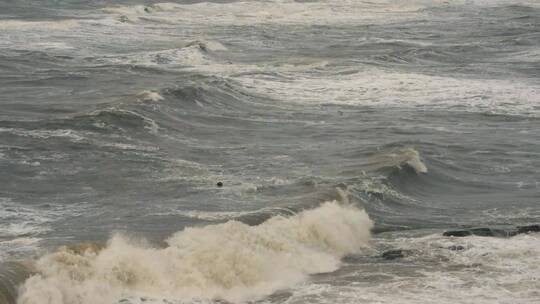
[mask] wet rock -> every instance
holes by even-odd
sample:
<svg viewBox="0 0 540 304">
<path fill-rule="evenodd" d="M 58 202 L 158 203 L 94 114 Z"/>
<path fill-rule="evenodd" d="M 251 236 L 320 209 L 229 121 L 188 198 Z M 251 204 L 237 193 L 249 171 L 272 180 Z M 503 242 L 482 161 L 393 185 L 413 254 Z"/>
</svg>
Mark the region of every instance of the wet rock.
<svg viewBox="0 0 540 304">
<path fill-rule="evenodd" d="M 540 225 L 538 224 L 534 224 L 536 225 L 518 226 L 517 229 L 517 234 L 521 234 L 533 232 L 540 232 Z"/>
<path fill-rule="evenodd" d="M 481 236 L 494 236 L 494 232 L 492 229 L 488 228 L 472 228 L 474 229 L 470 229 L 470 231 L 472 235 Z"/>
<path fill-rule="evenodd" d="M 465 247 L 461 245 L 451 245 L 453 246 L 449 246 L 448 249 L 454 251 L 460 251 L 465 250 Z"/>
<path fill-rule="evenodd" d="M 452 230 L 444 232 L 443 235 L 444 236 L 464 237 L 474 235 L 474 236 L 493 237 L 508 237 L 513 235 L 511 231 L 501 229 L 487 228 L 484 227 L 480 228 L 476 228 L 456 230 Z"/>
<path fill-rule="evenodd" d="M 400 258 L 404 258 L 406 255 L 406 251 L 399 249 L 395 249 L 397 250 L 392 250 L 386 251 L 382 253 L 381 257 L 387 260 L 392 260 Z"/>
<path fill-rule="evenodd" d="M 463 237 L 472 235 L 472 233 L 470 231 L 466 230 L 451 230 L 449 231 L 445 231 L 443 234 L 443 236 Z"/>
</svg>

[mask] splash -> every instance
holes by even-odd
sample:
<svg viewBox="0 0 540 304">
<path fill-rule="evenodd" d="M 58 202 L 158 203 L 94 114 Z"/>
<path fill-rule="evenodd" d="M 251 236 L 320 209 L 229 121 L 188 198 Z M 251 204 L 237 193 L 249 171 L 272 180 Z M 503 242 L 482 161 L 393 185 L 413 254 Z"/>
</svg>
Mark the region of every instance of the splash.
<svg viewBox="0 0 540 304">
<path fill-rule="evenodd" d="M 164 99 L 163 96 L 158 93 L 159 92 L 153 91 L 145 90 L 136 95 L 137 100 L 141 102 L 158 102 Z"/>
<path fill-rule="evenodd" d="M 41 274 L 28 279 L 21 289 L 18 304 L 43 303 L 43 298 L 52 304 L 72 304 L 113 303 L 125 297 L 136 295 L 163 297 L 185 300 L 222 300 L 239 302 L 261 298 L 277 290 L 293 286 L 312 274 L 334 271 L 339 267 L 341 256 L 358 252 L 368 246 L 372 223 L 365 211 L 348 204 L 341 204 L 334 201 L 325 203 L 316 209 L 305 211 L 290 217 L 276 216 L 258 226 L 250 226 L 234 221 L 204 227 L 188 228 L 173 235 L 166 241 L 168 246 L 164 248 L 153 248 L 119 235 L 113 237 L 104 249 L 90 247 L 79 250 L 64 249 L 37 260 L 37 268 Z"/>
<path fill-rule="evenodd" d="M 411 147 L 407 147 L 396 149 L 388 153 L 382 154 L 372 158 L 366 166 L 370 170 L 379 170 L 385 168 L 400 168 L 404 166 L 408 166 L 412 168 L 416 173 L 427 173 L 428 169 L 426 165 L 421 161 L 419 152 Z"/>
</svg>

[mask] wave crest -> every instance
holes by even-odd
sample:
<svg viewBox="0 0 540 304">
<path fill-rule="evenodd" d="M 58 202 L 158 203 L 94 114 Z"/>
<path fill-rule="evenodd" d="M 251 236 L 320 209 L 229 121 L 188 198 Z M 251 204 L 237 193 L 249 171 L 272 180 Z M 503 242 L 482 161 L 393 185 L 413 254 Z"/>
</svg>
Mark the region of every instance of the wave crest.
<svg viewBox="0 0 540 304">
<path fill-rule="evenodd" d="M 418 151 L 411 147 L 405 147 L 403 148 L 395 149 L 387 153 L 382 154 L 374 157 L 370 160 L 366 167 L 371 170 L 379 170 L 387 168 L 396 168 L 400 169 L 405 166 L 412 168 L 416 173 L 427 173 L 429 168 L 425 165 L 420 158 L 420 155 Z"/>
<path fill-rule="evenodd" d="M 301 282 L 309 274 L 334 271 L 339 265 L 342 256 L 358 252 L 368 245 L 372 223 L 365 211 L 333 201 L 325 203 L 316 209 L 305 211 L 290 217 L 276 216 L 258 226 L 251 226 L 235 221 L 195 228 L 188 228 L 175 234 L 167 240 L 168 247 L 158 249 L 139 244 L 119 235 L 113 237 L 105 248 L 99 251 L 93 250 L 78 251 L 64 250 L 45 256 L 36 263 L 41 274 L 31 278 L 22 286 L 19 304 L 41 303 L 44 298 L 50 299 L 49 303 L 89 304 L 94 303 L 112 303 L 132 294 L 187 299 L 222 299 L 228 301 L 242 301 L 260 298 L 280 289 Z"/>
</svg>

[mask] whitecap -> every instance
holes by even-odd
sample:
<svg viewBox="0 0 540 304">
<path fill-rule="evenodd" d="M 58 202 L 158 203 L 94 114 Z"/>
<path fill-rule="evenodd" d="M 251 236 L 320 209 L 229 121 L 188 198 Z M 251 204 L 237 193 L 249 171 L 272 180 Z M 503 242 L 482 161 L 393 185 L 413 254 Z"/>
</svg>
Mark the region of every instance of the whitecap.
<svg viewBox="0 0 540 304">
<path fill-rule="evenodd" d="M 118 235 L 112 238 L 101 251 L 87 250 L 81 253 L 64 250 L 42 257 L 37 263 L 37 269 L 41 274 L 27 280 L 22 287 L 19 299 L 20 304 L 42 303 L 42 299 L 47 298 L 51 304 L 68 304 L 113 303 L 125 297 L 136 295 L 155 296 L 189 301 L 193 299 L 209 300 L 218 299 L 235 302 L 261 298 L 279 289 L 290 287 L 303 281 L 310 274 L 334 271 L 339 267 L 341 257 L 347 254 L 358 253 L 368 246 L 372 222 L 364 211 L 349 205 L 343 205 L 334 201 L 325 203 L 316 209 L 305 211 L 290 217 L 277 216 L 257 226 L 250 226 L 234 221 L 202 227 L 187 228 L 168 238 L 166 248 L 154 248 Z"/>
</svg>

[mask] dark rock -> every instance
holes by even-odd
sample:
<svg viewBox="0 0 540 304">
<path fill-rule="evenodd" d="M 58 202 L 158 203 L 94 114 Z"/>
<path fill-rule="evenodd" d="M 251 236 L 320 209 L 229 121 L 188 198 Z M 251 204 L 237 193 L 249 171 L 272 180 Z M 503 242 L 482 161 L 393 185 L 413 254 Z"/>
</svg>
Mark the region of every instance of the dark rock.
<svg viewBox="0 0 540 304">
<path fill-rule="evenodd" d="M 454 251 L 460 251 L 465 250 L 465 247 L 460 245 L 451 245 L 453 246 L 449 246 L 448 249 Z"/>
<path fill-rule="evenodd" d="M 534 224 L 536 225 L 518 226 L 517 229 L 517 234 L 520 234 L 534 232 L 540 232 L 540 225 L 538 224 Z"/>
<path fill-rule="evenodd" d="M 405 251 L 400 249 L 395 249 L 397 250 L 392 250 L 386 251 L 382 253 L 381 257 L 387 260 L 392 260 L 405 257 Z"/>
<path fill-rule="evenodd" d="M 508 237 L 513 235 L 514 232 L 501 229 L 497 229 L 481 227 L 482 228 L 475 228 L 459 230 L 452 230 L 444 232 L 442 236 L 447 236 L 462 237 L 474 235 L 474 236 L 493 237 Z"/>
<path fill-rule="evenodd" d="M 217 184 L 217 187 L 223 187 L 223 183 L 221 182 L 217 182 L 216 186 Z"/>
<path fill-rule="evenodd" d="M 445 231 L 443 234 L 443 236 L 463 237 L 472 235 L 472 233 L 470 231 L 466 230 L 451 230 L 449 231 Z"/>
<path fill-rule="evenodd" d="M 471 234 L 477 236 L 491 236 L 491 237 L 496 235 L 496 233 L 493 229 L 487 228 L 474 228 L 470 229 Z"/>
</svg>

